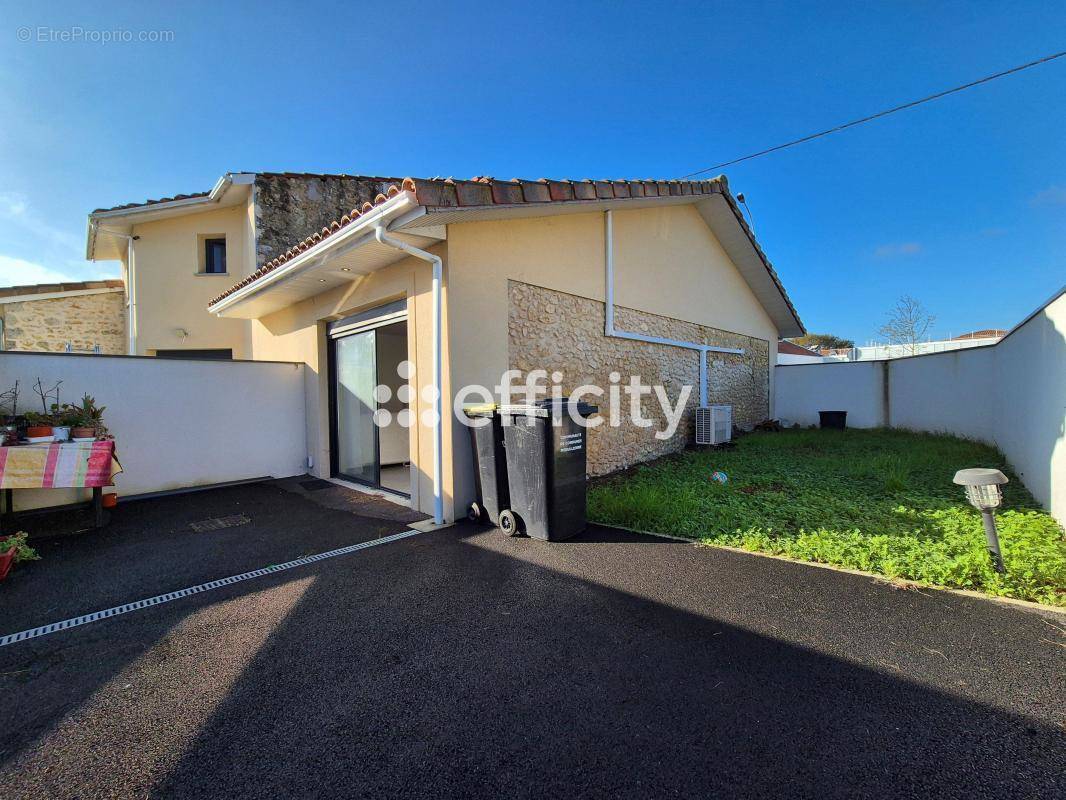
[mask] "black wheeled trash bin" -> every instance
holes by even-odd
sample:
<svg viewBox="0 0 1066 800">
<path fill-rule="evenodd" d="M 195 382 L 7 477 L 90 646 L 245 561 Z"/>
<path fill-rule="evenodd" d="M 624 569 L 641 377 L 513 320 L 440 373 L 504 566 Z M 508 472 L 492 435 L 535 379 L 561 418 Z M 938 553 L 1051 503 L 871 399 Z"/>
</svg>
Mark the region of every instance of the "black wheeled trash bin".
<svg viewBox="0 0 1066 800">
<path fill-rule="evenodd" d="M 501 418 L 494 403 L 464 406 L 464 413 L 474 421 L 487 418 L 488 422 L 469 426 L 474 463 L 477 500 L 469 507 L 467 517 L 473 521 L 488 522 L 498 526 L 500 512 L 509 508 L 508 480 Z"/>
<path fill-rule="evenodd" d="M 510 511 L 501 513 L 500 528 L 511 535 L 522 533 L 534 538 L 551 541 L 570 539 L 586 528 L 586 427 L 577 423 L 569 414 L 566 402 L 545 400 L 532 405 L 500 406 L 500 414 L 505 417 L 503 425 L 510 497 Z M 585 419 L 598 411 L 597 407 L 578 402 L 576 413 Z"/>
</svg>

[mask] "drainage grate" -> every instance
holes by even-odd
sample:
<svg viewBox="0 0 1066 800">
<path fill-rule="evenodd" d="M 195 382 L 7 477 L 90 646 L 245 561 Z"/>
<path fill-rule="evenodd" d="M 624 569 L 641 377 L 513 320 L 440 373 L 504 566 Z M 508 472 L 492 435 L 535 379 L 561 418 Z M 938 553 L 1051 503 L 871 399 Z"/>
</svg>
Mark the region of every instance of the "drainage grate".
<svg viewBox="0 0 1066 800">
<path fill-rule="evenodd" d="M 237 514 L 224 517 L 213 518 L 196 522 L 190 523 L 190 527 L 194 531 L 199 533 L 219 530 L 227 528 L 235 527 L 246 524 L 250 522 L 250 518 L 242 514 Z"/>
<path fill-rule="evenodd" d="M 315 491 L 329 488 L 335 485 L 329 481 L 322 479 L 310 479 L 312 480 L 301 481 L 299 484 L 305 491 Z"/>
<path fill-rule="evenodd" d="M 0 647 L 50 634 L 89 623 L 135 611 L 244 581 L 350 553 L 417 535 L 418 530 L 408 530 L 393 535 L 278 564 L 156 596 L 12 634 L 0 636 Z"/>
</svg>

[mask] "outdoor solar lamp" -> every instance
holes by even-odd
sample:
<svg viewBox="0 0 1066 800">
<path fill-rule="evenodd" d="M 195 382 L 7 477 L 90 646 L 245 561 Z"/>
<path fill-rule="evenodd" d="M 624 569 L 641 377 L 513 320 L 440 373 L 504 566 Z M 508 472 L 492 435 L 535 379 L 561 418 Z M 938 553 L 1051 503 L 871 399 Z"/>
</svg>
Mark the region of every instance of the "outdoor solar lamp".
<svg viewBox="0 0 1066 800">
<path fill-rule="evenodd" d="M 964 487 L 967 499 L 972 506 L 981 512 L 986 534 L 988 548 L 995 570 L 1000 573 L 1005 573 L 994 516 L 994 510 L 1001 505 L 1002 499 L 1001 485 L 1008 483 L 1008 479 L 1000 470 L 984 468 L 961 469 L 955 474 L 953 482 Z"/>
</svg>

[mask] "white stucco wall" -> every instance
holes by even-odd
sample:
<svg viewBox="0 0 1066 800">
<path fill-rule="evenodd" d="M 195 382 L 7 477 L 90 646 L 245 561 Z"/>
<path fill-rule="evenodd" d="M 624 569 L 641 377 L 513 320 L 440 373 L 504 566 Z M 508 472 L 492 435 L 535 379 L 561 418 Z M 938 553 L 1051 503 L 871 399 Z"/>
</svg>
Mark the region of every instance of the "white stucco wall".
<svg viewBox="0 0 1066 800">
<path fill-rule="evenodd" d="M 1065 292 L 995 346 L 998 406 L 996 432 L 996 441 L 1035 497 L 1048 507 L 1060 522 L 1066 525 L 1066 294 Z"/>
<path fill-rule="evenodd" d="M 19 411 L 35 410 L 40 401 L 30 388 L 39 376 L 47 387 L 62 379 L 61 401 L 74 403 L 86 392 L 105 408 L 104 420 L 116 440 L 116 451 L 125 471 L 114 480 L 119 497 L 269 476 L 284 477 L 306 473 L 307 456 L 304 401 L 304 364 L 212 361 L 0 352 L 0 387 L 10 388 L 17 378 L 20 386 Z M 88 497 L 88 492 L 57 490 L 14 490 L 15 510 L 66 504 Z"/>
<path fill-rule="evenodd" d="M 823 363 L 823 357 L 819 356 L 812 356 L 798 355 L 778 352 L 777 357 L 777 363 L 781 365 L 790 364 L 812 364 Z"/>
<path fill-rule="evenodd" d="M 998 442 L 996 425 L 1000 402 L 996 372 L 1001 355 L 993 347 L 978 349 L 960 350 L 880 362 L 889 366 L 890 397 L 890 420 L 892 426 L 916 430 L 943 431 L 988 442 Z"/>
<path fill-rule="evenodd" d="M 844 410 L 848 412 L 847 425 L 860 428 L 876 427 L 884 424 L 883 392 L 881 382 L 882 363 L 869 362 L 839 363 L 824 363 L 805 365 L 780 365 L 775 368 L 775 417 L 805 426 L 818 424 L 820 410 Z"/>
<path fill-rule="evenodd" d="M 1001 450 L 1033 495 L 1060 521 L 1066 524 L 1066 292 L 1061 293 L 993 346 L 877 362 L 777 366 L 775 384 L 777 417 L 805 425 L 818 423 L 818 410 L 847 409 L 849 426 L 861 428 L 882 425 L 920 430 L 946 432 L 995 444 Z M 887 378 L 889 402 L 887 413 L 883 402 Z"/>
</svg>

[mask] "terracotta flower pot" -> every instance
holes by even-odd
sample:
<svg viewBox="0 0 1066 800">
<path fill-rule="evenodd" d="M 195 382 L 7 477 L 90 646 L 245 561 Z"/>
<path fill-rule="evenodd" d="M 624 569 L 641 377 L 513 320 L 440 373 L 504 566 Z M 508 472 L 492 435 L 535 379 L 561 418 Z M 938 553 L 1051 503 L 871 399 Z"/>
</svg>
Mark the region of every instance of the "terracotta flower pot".
<svg viewBox="0 0 1066 800">
<path fill-rule="evenodd" d="M 95 428 L 89 427 L 78 426 L 71 429 L 71 434 L 72 438 L 82 439 L 85 438 L 95 437 Z"/>
<path fill-rule="evenodd" d="M 118 498 L 116 493 L 105 493 L 102 497 L 102 507 L 110 509 L 117 507 Z"/>
<path fill-rule="evenodd" d="M 26 435 L 28 438 L 49 437 L 53 436 L 53 426 L 35 425 L 37 426 L 28 426 L 26 430 Z"/>
<path fill-rule="evenodd" d="M 0 581 L 2 581 L 8 574 L 14 562 L 16 551 L 16 547 L 12 547 L 7 551 L 0 554 Z"/>
</svg>

